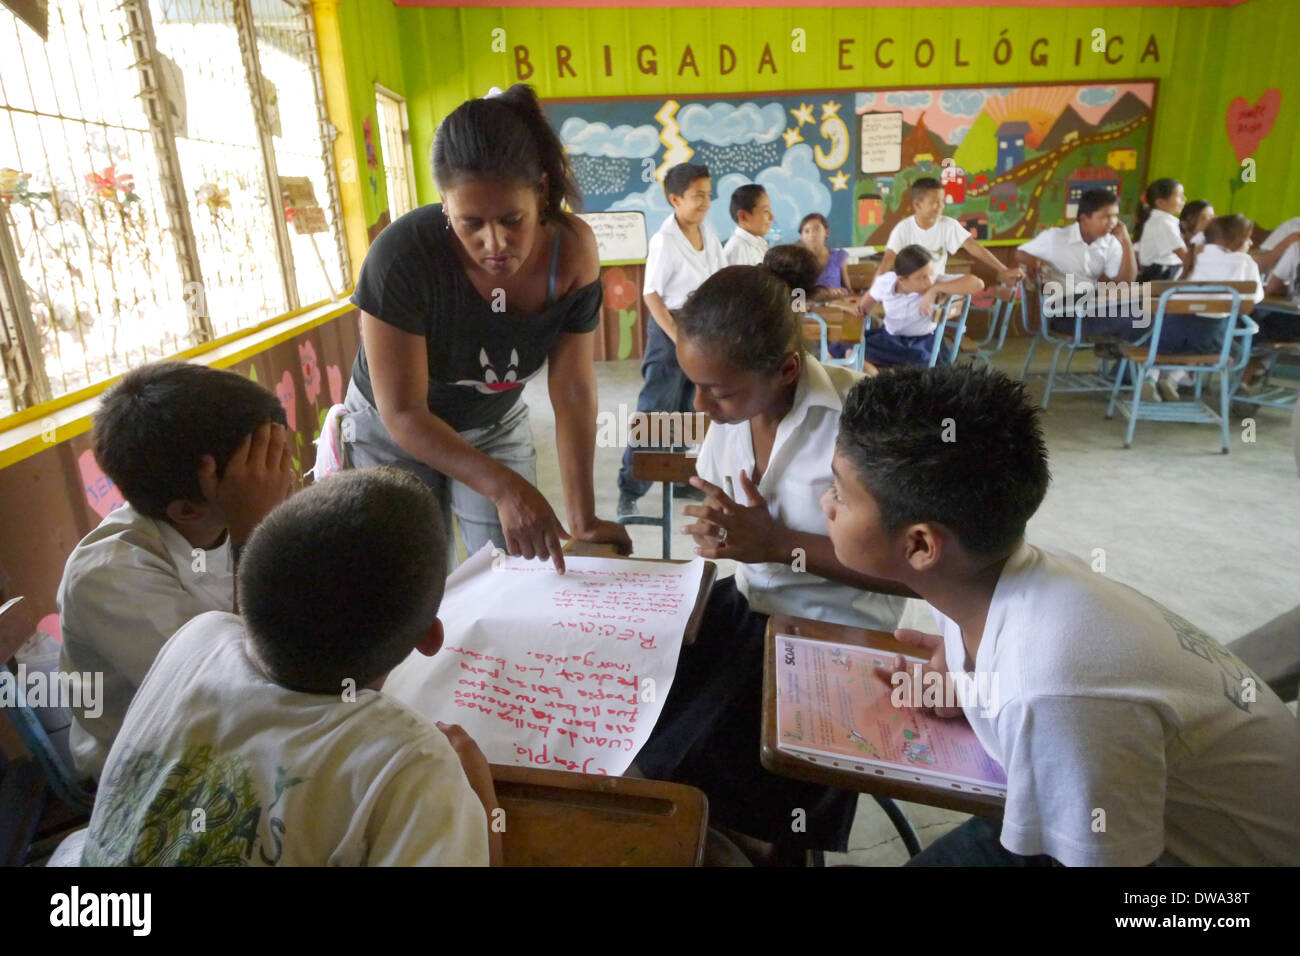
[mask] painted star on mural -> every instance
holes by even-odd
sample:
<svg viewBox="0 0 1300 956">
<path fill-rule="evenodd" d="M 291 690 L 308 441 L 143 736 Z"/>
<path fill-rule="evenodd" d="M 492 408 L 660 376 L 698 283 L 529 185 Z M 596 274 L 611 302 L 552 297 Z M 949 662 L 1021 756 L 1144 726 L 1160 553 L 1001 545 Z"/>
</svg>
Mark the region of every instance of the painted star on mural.
<svg viewBox="0 0 1300 956">
<path fill-rule="evenodd" d="M 847 190 L 849 179 L 848 175 L 842 171 L 828 178 L 834 191 Z"/>
<path fill-rule="evenodd" d="M 799 126 L 805 123 L 814 123 L 814 104 L 809 104 L 801 103 L 799 109 L 790 111 Z"/>
<path fill-rule="evenodd" d="M 837 116 L 840 108 L 840 104 L 834 101 L 830 101 L 822 104 L 822 121 Z M 811 122 L 811 117 L 809 121 Z"/>
<path fill-rule="evenodd" d="M 783 135 L 784 140 L 787 147 L 793 146 L 795 144 L 804 141 L 798 129 L 786 129 Z"/>
</svg>

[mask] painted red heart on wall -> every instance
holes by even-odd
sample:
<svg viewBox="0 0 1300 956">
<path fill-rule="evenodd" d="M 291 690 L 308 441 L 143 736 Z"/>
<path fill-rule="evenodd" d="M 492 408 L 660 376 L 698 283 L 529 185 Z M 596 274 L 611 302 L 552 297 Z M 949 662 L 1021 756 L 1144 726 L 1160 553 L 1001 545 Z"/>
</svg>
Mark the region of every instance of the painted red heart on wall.
<svg viewBox="0 0 1300 956">
<path fill-rule="evenodd" d="M 1229 140 L 1240 162 L 1253 155 L 1262 140 L 1272 130 L 1280 108 L 1280 89 L 1273 88 L 1266 91 L 1252 107 L 1244 97 L 1233 98 L 1226 115 L 1226 126 Z"/>
</svg>

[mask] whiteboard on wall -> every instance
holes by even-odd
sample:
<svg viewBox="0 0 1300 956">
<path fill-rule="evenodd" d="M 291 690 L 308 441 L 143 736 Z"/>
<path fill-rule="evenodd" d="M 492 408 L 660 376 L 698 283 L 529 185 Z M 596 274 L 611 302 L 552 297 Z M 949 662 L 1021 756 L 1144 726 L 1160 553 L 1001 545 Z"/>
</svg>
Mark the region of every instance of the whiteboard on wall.
<svg viewBox="0 0 1300 956">
<path fill-rule="evenodd" d="M 617 212 L 598 212 L 579 214 L 580 218 L 592 228 L 598 245 L 600 260 L 606 262 L 633 260 L 644 260 L 647 255 L 647 241 L 644 212 L 636 211 L 621 211 Z"/>
</svg>

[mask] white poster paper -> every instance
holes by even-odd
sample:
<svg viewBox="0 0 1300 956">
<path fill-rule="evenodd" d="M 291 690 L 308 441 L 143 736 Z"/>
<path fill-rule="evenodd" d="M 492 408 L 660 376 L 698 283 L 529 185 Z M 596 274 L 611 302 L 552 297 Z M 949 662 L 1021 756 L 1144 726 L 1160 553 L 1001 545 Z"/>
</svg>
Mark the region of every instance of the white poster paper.
<svg viewBox="0 0 1300 956">
<path fill-rule="evenodd" d="M 860 136 L 861 152 L 861 174 L 898 172 L 901 166 L 902 112 L 884 113 L 866 113 L 861 116 Z"/>
<path fill-rule="evenodd" d="M 644 214 L 639 211 L 620 211 L 616 212 L 599 212 L 579 214 L 580 218 L 591 227 L 597 241 L 599 258 L 603 262 L 610 262 L 646 259 L 648 248 Z"/>
<path fill-rule="evenodd" d="M 678 564 L 599 558 L 566 557 L 566 574 L 558 575 L 550 563 L 511 558 L 486 546 L 450 575 L 439 615 L 446 632 L 444 648 L 432 659 L 415 652 L 390 673 L 383 689 L 432 720 L 459 724 L 474 738 L 490 762 L 621 776 L 650 735 L 671 686 L 685 629 L 696 602 L 704 566 L 701 560 Z"/>
</svg>

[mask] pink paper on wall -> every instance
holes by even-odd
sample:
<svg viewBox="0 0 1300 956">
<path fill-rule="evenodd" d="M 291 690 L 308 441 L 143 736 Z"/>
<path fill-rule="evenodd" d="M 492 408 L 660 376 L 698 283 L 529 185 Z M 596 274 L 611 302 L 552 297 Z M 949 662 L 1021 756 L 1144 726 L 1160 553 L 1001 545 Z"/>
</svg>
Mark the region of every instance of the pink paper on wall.
<svg viewBox="0 0 1300 956">
<path fill-rule="evenodd" d="M 107 516 L 110 512 L 126 504 L 126 501 L 120 490 L 103 472 L 95 458 L 92 450 L 87 449 L 78 456 L 78 466 L 88 505 L 102 518 Z"/>
<path fill-rule="evenodd" d="M 285 411 L 289 431 L 296 431 L 296 390 L 293 377 L 290 371 L 286 370 L 279 381 L 275 385 L 275 393 Z"/>
<path fill-rule="evenodd" d="M 1272 130 L 1280 108 L 1280 89 L 1273 88 L 1266 91 L 1252 107 L 1244 97 L 1235 97 L 1230 104 L 1226 116 L 1226 126 L 1229 139 L 1239 162 L 1253 155 L 1262 140 Z"/>
</svg>

